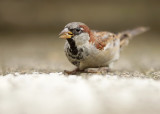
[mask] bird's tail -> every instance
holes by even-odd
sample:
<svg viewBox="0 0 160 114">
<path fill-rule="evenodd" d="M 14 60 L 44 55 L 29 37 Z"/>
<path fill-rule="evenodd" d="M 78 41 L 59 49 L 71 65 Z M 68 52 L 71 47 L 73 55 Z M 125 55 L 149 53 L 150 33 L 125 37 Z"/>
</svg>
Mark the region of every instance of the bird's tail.
<svg viewBox="0 0 160 114">
<path fill-rule="evenodd" d="M 130 30 L 128 30 L 118 33 L 118 35 L 120 39 L 120 46 L 121 48 L 127 45 L 128 45 L 130 39 L 135 36 L 140 34 L 149 30 L 149 28 L 147 27 L 140 27 Z"/>
</svg>

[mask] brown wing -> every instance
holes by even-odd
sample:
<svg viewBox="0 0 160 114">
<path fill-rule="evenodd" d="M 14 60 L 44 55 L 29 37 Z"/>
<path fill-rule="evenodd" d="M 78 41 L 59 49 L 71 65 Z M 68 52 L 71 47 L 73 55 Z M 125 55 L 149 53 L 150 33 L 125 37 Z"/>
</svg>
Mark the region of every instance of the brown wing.
<svg viewBox="0 0 160 114">
<path fill-rule="evenodd" d="M 108 32 L 100 32 L 92 31 L 94 35 L 93 34 L 94 38 L 94 44 L 97 49 L 102 50 L 103 50 L 105 46 L 109 43 L 114 43 L 112 42 L 116 39 L 116 35 L 112 33 Z"/>
</svg>

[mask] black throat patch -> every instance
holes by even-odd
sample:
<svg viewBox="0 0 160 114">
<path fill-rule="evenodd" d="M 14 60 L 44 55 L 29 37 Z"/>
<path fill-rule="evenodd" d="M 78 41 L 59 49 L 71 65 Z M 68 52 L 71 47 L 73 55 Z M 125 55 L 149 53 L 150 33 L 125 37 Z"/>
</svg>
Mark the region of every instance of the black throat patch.
<svg viewBox="0 0 160 114">
<path fill-rule="evenodd" d="M 78 54 L 78 50 L 74 40 L 71 38 L 66 40 L 68 41 L 68 42 L 70 46 L 70 51 L 73 55 L 77 55 Z"/>
</svg>

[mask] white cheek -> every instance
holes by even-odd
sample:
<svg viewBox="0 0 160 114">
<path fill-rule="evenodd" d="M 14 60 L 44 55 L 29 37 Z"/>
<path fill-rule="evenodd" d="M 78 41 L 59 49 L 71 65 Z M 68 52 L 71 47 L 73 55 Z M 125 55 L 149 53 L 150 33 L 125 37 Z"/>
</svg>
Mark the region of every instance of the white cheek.
<svg viewBox="0 0 160 114">
<path fill-rule="evenodd" d="M 83 45 L 89 41 L 89 37 L 88 33 L 81 33 L 81 34 L 74 37 L 74 39 L 76 43 L 77 46 L 82 45 Z"/>
</svg>

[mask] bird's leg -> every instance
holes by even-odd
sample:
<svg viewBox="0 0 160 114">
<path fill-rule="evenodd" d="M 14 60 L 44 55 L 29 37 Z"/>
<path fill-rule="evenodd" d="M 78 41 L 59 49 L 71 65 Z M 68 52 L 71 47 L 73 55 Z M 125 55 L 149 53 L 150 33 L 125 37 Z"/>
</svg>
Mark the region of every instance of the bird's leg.
<svg viewBox="0 0 160 114">
<path fill-rule="evenodd" d="M 80 68 L 77 68 L 71 71 L 65 70 L 64 69 L 64 74 L 70 75 L 77 74 L 75 73 L 82 71 L 78 69 Z"/>
<path fill-rule="evenodd" d="M 109 68 L 107 67 L 102 67 L 98 68 L 88 68 L 83 71 L 86 73 L 105 73 L 109 72 Z"/>
<path fill-rule="evenodd" d="M 88 68 L 83 71 L 86 73 L 97 73 L 99 70 L 99 68 Z"/>
<path fill-rule="evenodd" d="M 83 70 L 81 70 L 78 68 L 75 69 L 71 71 L 65 70 L 64 69 L 64 74 L 71 75 L 73 75 L 79 73 L 84 73 L 82 72 L 87 73 L 100 73 L 104 74 L 111 71 L 111 69 L 113 65 L 114 64 L 111 64 L 106 67 L 92 68 L 87 68 Z"/>
</svg>

